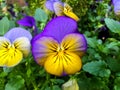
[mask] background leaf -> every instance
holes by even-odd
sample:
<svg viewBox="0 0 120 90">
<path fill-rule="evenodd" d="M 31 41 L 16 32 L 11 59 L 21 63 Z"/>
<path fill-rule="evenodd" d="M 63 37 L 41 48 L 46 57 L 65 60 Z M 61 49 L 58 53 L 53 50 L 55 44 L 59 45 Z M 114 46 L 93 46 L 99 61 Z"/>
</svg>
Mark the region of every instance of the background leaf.
<svg viewBox="0 0 120 90">
<path fill-rule="evenodd" d="M 90 73 L 91 74 L 95 75 L 96 76 L 105 77 L 109 77 L 111 72 L 110 71 L 110 70 L 106 68 L 106 63 L 105 62 L 100 60 L 101 61 L 94 61 L 87 63 L 83 66 L 83 70 Z"/>
<path fill-rule="evenodd" d="M 2 21 L 1 19 L 0 22 L 0 35 L 4 35 L 9 29 L 10 24 L 8 18 L 7 17 L 3 17 Z"/>
<path fill-rule="evenodd" d="M 37 20 L 35 21 L 46 22 L 48 18 L 47 14 L 42 10 L 43 9 L 37 8 L 35 12 L 34 18 Z"/>
<path fill-rule="evenodd" d="M 18 76 L 14 76 L 16 77 L 10 79 L 6 85 L 5 88 L 5 90 L 19 90 L 24 86 L 24 82 L 25 82 L 23 78 L 19 75 Z"/>
<path fill-rule="evenodd" d="M 105 18 L 105 23 L 110 30 L 112 32 L 120 34 L 120 23 L 119 22 L 109 18 Z"/>
</svg>

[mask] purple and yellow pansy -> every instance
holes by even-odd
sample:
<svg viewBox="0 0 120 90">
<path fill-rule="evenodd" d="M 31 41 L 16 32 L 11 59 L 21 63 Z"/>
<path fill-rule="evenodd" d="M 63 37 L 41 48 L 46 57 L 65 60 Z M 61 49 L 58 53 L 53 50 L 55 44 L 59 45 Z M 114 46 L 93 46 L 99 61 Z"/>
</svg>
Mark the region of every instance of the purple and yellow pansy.
<svg viewBox="0 0 120 90">
<path fill-rule="evenodd" d="M 85 37 L 82 34 L 78 33 L 77 26 L 77 25 L 76 21 L 71 18 L 63 16 L 58 16 L 60 17 L 55 18 L 48 22 L 48 23 L 44 29 L 42 33 L 33 38 L 32 43 L 32 53 L 34 57 L 35 60 L 39 65 L 44 66 L 45 70 L 49 73 L 54 75 L 61 76 L 65 74 L 73 74 L 79 71 L 80 71 L 81 67 L 82 67 L 82 63 L 81 58 L 85 52 L 87 48 L 87 45 Z"/>
</svg>

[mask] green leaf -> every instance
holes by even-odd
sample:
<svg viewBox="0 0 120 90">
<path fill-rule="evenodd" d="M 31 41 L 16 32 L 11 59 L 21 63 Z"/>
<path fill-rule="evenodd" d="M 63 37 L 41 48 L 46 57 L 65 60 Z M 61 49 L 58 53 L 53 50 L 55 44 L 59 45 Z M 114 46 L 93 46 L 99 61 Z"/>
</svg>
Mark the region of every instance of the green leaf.
<svg viewBox="0 0 120 90">
<path fill-rule="evenodd" d="M 103 61 L 94 61 L 87 63 L 83 66 L 83 70 L 90 73 L 91 74 L 95 75 L 96 76 L 105 77 L 109 77 L 111 72 L 110 71 L 110 70 L 106 68 L 106 63 Z"/>
<path fill-rule="evenodd" d="M 106 58 L 107 62 L 107 63 L 109 67 L 112 71 L 116 72 L 120 71 L 120 60 L 117 60 L 110 57 L 108 57 Z"/>
<path fill-rule="evenodd" d="M 87 38 L 87 42 L 90 47 L 95 48 L 97 43 L 96 41 L 98 40 L 95 38 Z"/>
<path fill-rule="evenodd" d="M 8 18 L 7 17 L 3 17 L 2 21 L 1 19 L 0 22 L 0 35 L 4 35 L 9 29 L 10 24 Z"/>
<path fill-rule="evenodd" d="M 37 8 L 35 12 L 34 18 L 37 20 L 35 21 L 46 22 L 48 18 L 47 14 L 42 10 L 43 9 Z"/>
<path fill-rule="evenodd" d="M 119 22 L 109 18 L 106 18 L 105 21 L 105 23 L 110 30 L 111 32 L 120 34 L 120 23 Z"/>
<path fill-rule="evenodd" d="M 120 90 L 120 77 L 118 77 L 115 79 L 114 86 L 114 90 Z"/>
<path fill-rule="evenodd" d="M 15 76 L 15 77 L 10 79 L 6 85 L 5 88 L 5 90 L 21 90 L 19 89 L 23 88 L 25 80 L 24 82 L 24 80 L 21 76 L 17 75 L 19 76 Z"/>
</svg>

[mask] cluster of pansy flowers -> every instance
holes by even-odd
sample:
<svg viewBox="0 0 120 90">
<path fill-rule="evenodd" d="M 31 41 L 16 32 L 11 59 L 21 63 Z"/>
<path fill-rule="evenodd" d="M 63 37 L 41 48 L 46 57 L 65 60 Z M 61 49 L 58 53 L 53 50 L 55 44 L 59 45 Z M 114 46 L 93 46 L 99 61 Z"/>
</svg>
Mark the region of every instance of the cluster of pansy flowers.
<svg viewBox="0 0 120 90">
<path fill-rule="evenodd" d="M 32 38 L 32 35 L 28 31 L 21 28 L 14 28 L 6 33 L 3 37 L 0 38 L 0 66 L 2 66 L 11 67 L 16 65 L 22 60 L 23 56 L 27 56 L 29 54 L 30 50 L 30 45 L 32 49 L 31 51 L 35 61 L 40 65 L 43 66 L 48 73 L 58 76 L 73 74 L 74 74 L 79 71 L 82 67 L 82 63 L 81 58 L 85 52 L 87 48 L 87 43 L 85 38 L 84 35 L 79 33 L 77 26 L 78 17 L 70 10 L 70 15 L 65 14 L 65 13 L 63 10 L 64 14 L 59 16 L 59 15 L 48 22 L 43 31 L 39 34 Z M 18 20 L 18 24 L 25 26 L 36 27 L 34 19 L 33 19 L 30 17 L 26 17 L 19 21 Z M 50 0 L 46 2 L 46 6 L 50 6 L 48 7 L 50 8 L 46 7 L 51 10 L 54 6 L 55 14 L 56 12 L 54 5 L 58 4 L 56 3 L 61 3 L 62 7 L 65 4 L 57 0 Z M 29 18 L 30 20 L 27 19 Z M 30 43 L 31 41 L 31 45 Z"/>
</svg>

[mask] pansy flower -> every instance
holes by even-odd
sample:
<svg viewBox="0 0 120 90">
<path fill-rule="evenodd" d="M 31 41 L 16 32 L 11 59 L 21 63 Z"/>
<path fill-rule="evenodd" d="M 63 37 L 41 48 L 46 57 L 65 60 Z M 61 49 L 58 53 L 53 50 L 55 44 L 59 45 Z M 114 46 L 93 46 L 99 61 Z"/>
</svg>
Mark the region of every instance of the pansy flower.
<svg viewBox="0 0 120 90">
<path fill-rule="evenodd" d="M 46 8 L 50 10 L 51 11 L 56 12 L 54 13 L 58 16 L 62 16 L 65 15 L 69 17 L 74 19 L 74 20 L 78 21 L 79 19 L 75 13 L 73 13 L 72 8 L 73 7 L 71 7 L 66 3 L 64 3 L 58 0 L 49 0 L 47 1 L 46 2 Z"/>
<path fill-rule="evenodd" d="M 62 16 L 53 19 L 47 24 L 42 33 L 33 38 L 32 43 L 32 53 L 36 62 L 40 65 L 44 66 L 45 70 L 49 73 L 55 75 L 60 76 L 68 74 L 73 74 L 77 72 L 81 69 L 82 65 L 81 57 L 82 57 L 86 50 L 87 46 L 86 40 L 84 36 L 82 34 L 78 33 L 77 29 L 77 25 L 76 21 L 68 17 Z"/>
<path fill-rule="evenodd" d="M 0 66 L 5 67 L 12 67 L 18 64 L 23 58 L 24 57 L 28 56 L 28 55 L 30 51 L 30 45 L 31 47 L 30 42 L 30 41 L 32 38 L 31 34 L 28 31 L 18 27 L 19 28 L 14 28 L 9 31 L 2 37 L 0 37 Z"/>
<path fill-rule="evenodd" d="M 34 33 L 37 34 L 37 30 L 36 23 L 35 19 L 31 16 L 26 16 L 20 20 L 19 20 L 16 22 L 20 25 L 29 27 L 34 29 Z"/>
<path fill-rule="evenodd" d="M 112 0 L 112 2 L 114 6 L 114 11 L 116 15 L 120 15 L 120 0 Z"/>
</svg>

